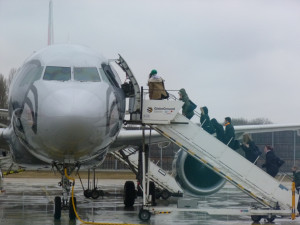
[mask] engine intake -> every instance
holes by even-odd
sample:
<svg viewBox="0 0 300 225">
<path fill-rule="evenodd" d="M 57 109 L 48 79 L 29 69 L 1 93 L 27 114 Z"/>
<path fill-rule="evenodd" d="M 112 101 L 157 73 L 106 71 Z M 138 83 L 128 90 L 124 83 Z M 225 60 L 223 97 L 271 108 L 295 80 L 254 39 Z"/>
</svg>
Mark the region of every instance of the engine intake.
<svg viewBox="0 0 300 225">
<path fill-rule="evenodd" d="M 217 174 L 212 170 L 208 168 L 202 163 L 197 160 L 181 149 L 177 153 L 173 162 L 173 171 L 176 180 L 179 184 L 186 194 L 195 196 L 204 195 L 210 195 L 216 192 L 222 188 L 226 184 L 226 180 Z"/>
</svg>

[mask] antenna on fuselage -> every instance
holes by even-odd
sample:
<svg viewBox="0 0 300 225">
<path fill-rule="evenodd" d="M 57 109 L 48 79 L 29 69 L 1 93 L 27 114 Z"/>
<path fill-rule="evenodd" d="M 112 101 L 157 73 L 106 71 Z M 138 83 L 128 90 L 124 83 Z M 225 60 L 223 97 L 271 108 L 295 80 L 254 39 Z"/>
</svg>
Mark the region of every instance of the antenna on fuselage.
<svg viewBox="0 0 300 225">
<path fill-rule="evenodd" d="M 49 3 L 49 11 L 48 26 L 48 45 L 52 45 L 54 41 L 53 23 L 53 5 L 52 0 L 50 0 Z"/>
</svg>

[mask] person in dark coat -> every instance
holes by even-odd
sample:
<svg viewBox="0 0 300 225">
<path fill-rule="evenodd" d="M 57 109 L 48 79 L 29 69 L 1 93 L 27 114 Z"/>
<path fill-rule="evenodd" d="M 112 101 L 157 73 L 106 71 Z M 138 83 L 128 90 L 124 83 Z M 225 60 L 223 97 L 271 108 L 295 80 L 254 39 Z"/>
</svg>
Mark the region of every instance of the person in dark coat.
<svg viewBox="0 0 300 225">
<path fill-rule="evenodd" d="M 224 123 L 225 127 L 224 138 L 224 143 L 230 147 L 230 148 L 234 149 L 235 145 L 235 132 L 234 128 L 231 123 L 231 119 L 230 117 L 226 117 Z"/>
<path fill-rule="evenodd" d="M 278 157 L 275 154 L 273 150 L 273 147 L 269 145 L 266 145 L 264 149 L 264 151 L 266 155 L 266 159 L 265 163 L 262 166 L 262 168 L 266 167 L 266 172 L 273 177 L 275 177 L 277 174 L 279 170 L 279 168 L 277 164 Z"/>
<path fill-rule="evenodd" d="M 184 103 L 184 105 L 182 107 L 182 114 L 188 118 L 189 119 L 191 119 L 194 115 L 194 110 L 190 110 L 191 108 L 191 103 L 189 98 L 185 90 L 185 89 L 181 88 L 183 89 L 180 89 L 178 95 L 179 93 L 179 100 L 183 101 Z"/>
<path fill-rule="evenodd" d="M 224 142 L 224 130 L 223 126 L 219 123 L 218 122 L 214 117 L 211 121 L 211 125 L 213 129 L 216 134 L 217 139 L 221 141 L 222 142 Z"/>
<path fill-rule="evenodd" d="M 207 132 L 211 134 L 215 133 L 214 132 L 214 128 L 213 130 L 210 119 L 208 113 L 208 109 L 205 105 L 204 107 L 200 107 L 201 113 L 200 119 L 201 127 Z"/>
<path fill-rule="evenodd" d="M 251 162 L 254 163 L 261 153 L 258 148 L 255 144 L 253 140 L 251 139 L 249 134 L 244 134 L 243 137 L 243 142 L 241 146 L 245 153 L 245 157 Z"/>
</svg>

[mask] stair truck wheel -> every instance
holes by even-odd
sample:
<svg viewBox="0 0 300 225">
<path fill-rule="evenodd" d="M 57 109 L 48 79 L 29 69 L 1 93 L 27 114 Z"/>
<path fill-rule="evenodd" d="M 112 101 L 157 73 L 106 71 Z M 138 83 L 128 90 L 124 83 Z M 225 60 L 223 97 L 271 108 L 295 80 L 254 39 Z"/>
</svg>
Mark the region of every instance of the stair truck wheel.
<svg viewBox="0 0 300 225">
<path fill-rule="evenodd" d="M 275 220 L 276 216 L 274 215 L 270 216 L 272 217 L 268 217 L 266 218 L 269 223 L 271 223 Z"/>
<path fill-rule="evenodd" d="M 61 218 L 61 208 L 62 210 L 61 201 L 61 197 L 56 196 L 55 199 L 54 204 L 55 202 L 54 214 L 54 218 L 58 220 Z"/>
<path fill-rule="evenodd" d="M 252 215 L 251 218 L 253 221 L 253 222 L 257 223 L 261 220 L 262 216 L 258 215 Z"/>
<path fill-rule="evenodd" d="M 132 207 L 134 204 L 136 196 L 136 192 L 134 182 L 132 181 L 126 181 L 124 187 L 124 193 L 123 197 L 125 206 L 128 207 Z"/>
<path fill-rule="evenodd" d="M 76 219 L 76 215 L 73 207 L 72 201 L 72 197 L 70 197 L 69 204 L 69 218 L 70 220 L 74 220 Z M 76 205 L 76 197 L 74 197 L 74 202 L 75 208 L 77 208 Z"/>
<path fill-rule="evenodd" d="M 162 199 L 167 200 L 171 195 L 169 191 L 165 189 L 161 192 L 161 195 Z"/>
<path fill-rule="evenodd" d="M 141 209 L 139 213 L 139 219 L 143 221 L 148 221 L 150 219 L 151 215 L 151 213 L 147 210 Z"/>
</svg>

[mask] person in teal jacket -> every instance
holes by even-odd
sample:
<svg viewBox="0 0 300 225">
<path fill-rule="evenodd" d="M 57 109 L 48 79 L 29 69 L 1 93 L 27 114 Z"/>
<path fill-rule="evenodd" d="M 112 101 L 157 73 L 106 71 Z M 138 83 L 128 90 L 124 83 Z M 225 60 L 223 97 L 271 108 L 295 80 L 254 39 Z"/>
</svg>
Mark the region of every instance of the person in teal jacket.
<svg viewBox="0 0 300 225">
<path fill-rule="evenodd" d="M 191 103 L 189 98 L 185 90 L 185 88 L 184 90 L 183 88 L 179 90 L 179 100 L 183 101 L 184 103 L 184 105 L 182 107 L 182 114 L 189 119 L 191 119 L 194 115 L 194 110 L 191 110 L 192 106 L 191 108 Z"/>
</svg>

